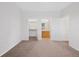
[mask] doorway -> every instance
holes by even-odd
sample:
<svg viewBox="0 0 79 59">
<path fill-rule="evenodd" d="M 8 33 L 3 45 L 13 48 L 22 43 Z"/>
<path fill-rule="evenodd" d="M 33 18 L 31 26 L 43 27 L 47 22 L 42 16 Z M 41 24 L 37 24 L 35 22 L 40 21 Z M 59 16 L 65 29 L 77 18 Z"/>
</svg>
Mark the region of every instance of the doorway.
<svg viewBox="0 0 79 59">
<path fill-rule="evenodd" d="M 30 19 L 28 20 L 29 28 L 29 40 L 37 40 L 37 20 L 35 19 Z"/>
<path fill-rule="evenodd" d="M 50 40 L 50 23 L 48 19 L 41 19 L 41 25 L 42 29 L 41 27 L 42 31 L 41 30 L 42 34 L 41 32 L 42 35 L 42 40 Z"/>
</svg>

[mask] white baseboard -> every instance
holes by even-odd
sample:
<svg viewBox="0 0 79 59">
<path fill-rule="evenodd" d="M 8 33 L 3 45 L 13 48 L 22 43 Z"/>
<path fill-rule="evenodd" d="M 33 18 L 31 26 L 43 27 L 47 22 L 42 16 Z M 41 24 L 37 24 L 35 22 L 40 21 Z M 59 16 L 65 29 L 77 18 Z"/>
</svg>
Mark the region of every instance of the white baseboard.
<svg viewBox="0 0 79 59">
<path fill-rule="evenodd" d="M 79 48 L 77 48 L 71 44 L 69 42 L 69 46 L 74 49 L 78 51 L 79 51 Z"/>
<path fill-rule="evenodd" d="M 4 55 L 6 53 L 14 47 L 22 41 L 20 40 L 14 44 L 10 47 L 6 49 L 3 53 L 0 54 L 0 56 Z"/>
</svg>

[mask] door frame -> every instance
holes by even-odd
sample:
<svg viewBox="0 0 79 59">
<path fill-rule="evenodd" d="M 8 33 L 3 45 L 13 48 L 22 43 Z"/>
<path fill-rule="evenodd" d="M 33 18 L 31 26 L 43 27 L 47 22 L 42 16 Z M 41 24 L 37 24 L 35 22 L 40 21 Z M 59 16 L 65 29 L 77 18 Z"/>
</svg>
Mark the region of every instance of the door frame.
<svg viewBox="0 0 79 59">
<path fill-rule="evenodd" d="M 47 18 L 40 18 L 39 21 L 39 27 L 38 31 L 40 32 L 37 33 L 41 33 L 39 35 L 41 36 L 37 37 L 40 39 L 38 40 L 42 40 L 42 31 L 41 27 L 42 29 L 41 24 L 41 19 L 49 19 L 50 24 L 49 22 L 49 24 L 50 28 L 49 26 L 50 30 L 49 29 L 50 33 L 50 40 L 53 40 L 53 24 L 54 24 L 52 19 L 54 19 L 54 16 L 53 18 L 51 17 Z"/>
</svg>

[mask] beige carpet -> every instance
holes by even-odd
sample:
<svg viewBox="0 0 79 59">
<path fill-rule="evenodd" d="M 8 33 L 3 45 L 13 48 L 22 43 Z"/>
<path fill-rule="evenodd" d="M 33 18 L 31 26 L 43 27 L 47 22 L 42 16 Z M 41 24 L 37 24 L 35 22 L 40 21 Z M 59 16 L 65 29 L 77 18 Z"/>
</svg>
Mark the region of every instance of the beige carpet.
<svg viewBox="0 0 79 59">
<path fill-rule="evenodd" d="M 33 40 L 35 41 L 29 40 L 31 41 L 23 41 L 20 43 L 15 47 L 2 56 L 3 57 L 74 57 L 79 56 L 79 52 L 73 49 L 68 46 L 68 42 L 63 42 L 51 41 L 47 41 L 39 40 L 41 41 Z"/>
</svg>

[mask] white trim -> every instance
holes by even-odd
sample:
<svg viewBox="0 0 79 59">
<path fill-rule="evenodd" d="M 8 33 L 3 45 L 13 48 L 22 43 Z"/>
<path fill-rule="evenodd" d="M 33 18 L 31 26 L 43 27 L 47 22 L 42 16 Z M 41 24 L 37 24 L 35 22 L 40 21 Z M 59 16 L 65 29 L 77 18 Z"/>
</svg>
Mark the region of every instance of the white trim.
<svg viewBox="0 0 79 59">
<path fill-rule="evenodd" d="M 27 36 L 28 41 L 29 39 L 29 22 L 28 24 L 29 20 L 28 22 L 29 19 L 27 19 L 27 34 L 26 32 Z"/>
<path fill-rule="evenodd" d="M 53 40 L 53 21 L 51 17 L 49 23 L 50 21 L 50 40 Z"/>
<path fill-rule="evenodd" d="M 70 43 L 70 40 L 69 42 L 69 46 L 74 49 L 78 51 L 79 51 L 79 48 L 76 47 Z"/>
<path fill-rule="evenodd" d="M 42 40 L 42 36 L 40 35 L 42 34 L 41 31 L 42 31 L 41 28 L 41 19 L 38 19 L 38 24 L 37 22 L 38 27 L 37 32 L 38 30 L 38 40 Z"/>
</svg>

